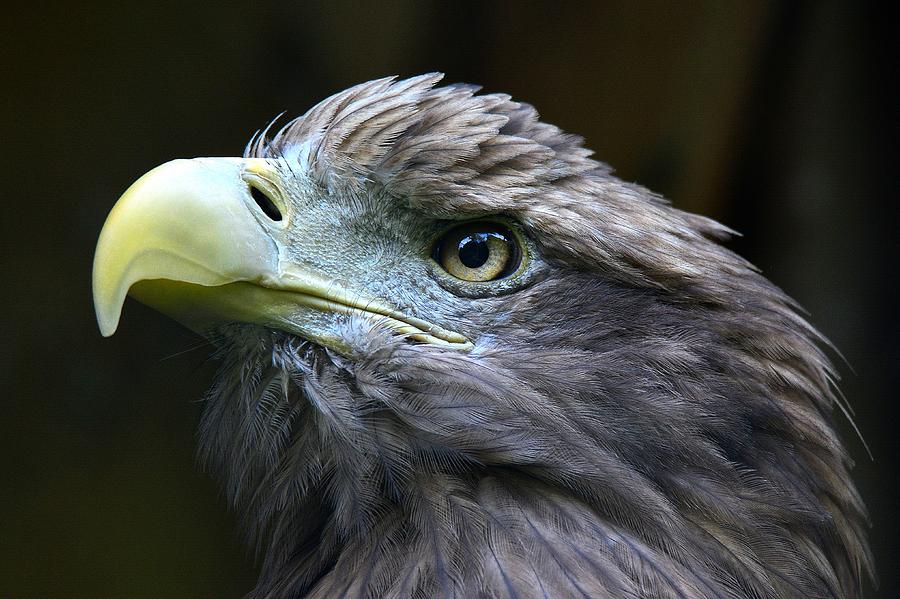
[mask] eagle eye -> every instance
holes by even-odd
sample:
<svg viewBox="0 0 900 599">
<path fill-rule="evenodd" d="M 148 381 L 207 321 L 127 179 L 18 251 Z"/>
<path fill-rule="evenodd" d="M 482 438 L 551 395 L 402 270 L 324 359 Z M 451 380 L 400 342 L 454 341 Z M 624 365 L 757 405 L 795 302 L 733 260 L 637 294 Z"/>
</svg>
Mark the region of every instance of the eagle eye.
<svg viewBox="0 0 900 599">
<path fill-rule="evenodd" d="M 434 259 L 446 272 L 458 279 L 469 282 L 486 282 L 504 278 L 517 271 L 521 262 L 522 252 L 516 236 L 507 228 L 499 224 L 488 222 L 476 222 L 459 225 L 448 230 L 438 241 L 434 249 Z"/>
</svg>

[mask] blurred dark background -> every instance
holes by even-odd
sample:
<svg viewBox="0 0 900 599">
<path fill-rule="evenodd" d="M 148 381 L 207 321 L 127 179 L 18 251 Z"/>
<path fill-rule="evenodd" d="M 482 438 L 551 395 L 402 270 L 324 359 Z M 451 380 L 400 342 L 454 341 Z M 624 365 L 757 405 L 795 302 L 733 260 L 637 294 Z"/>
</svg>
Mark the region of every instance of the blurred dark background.
<svg viewBox="0 0 900 599">
<path fill-rule="evenodd" d="M 897 98 L 887 85 L 897 74 L 890 55 L 893 19 L 860 2 L 670 2 L 519 3 L 352 2 L 201 4 L 112 2 L 80 4 L 19 3 L 2 26 L 3 265 L 0 448 L 0 597 L 241 597 L 256 576 L 216 486 L 194 463 L 194 432 L 201 406 L 197 401 L 213 373 L 208 346 L 174 323 L 131 301 L 116 337 L 100 339 L 89 294 L 93 246 L 109 208 L 132 181 L 153 166 L 176 157 L 239 154 L 252 132 L 282 111 L 295 116 L 329 93 L 377 76 L 444 70 L 448 81 L 474 82 L 536 105 L 544 119 L 577 134 L 622 176 L 663 192 L 680 208 L 709 214 L 746 235 L 731 244 L 807 307 L 812 321 L 840 348 L 852 368 L 836 356 L 858 425 L 871 449 L 873 461 L 842 417 L 843 435 L 858 465 L 854 474 L 873 516 L 872 538 L 881 576 L 881 590 L 867 596 L 896 597 L 894 420 L 889 414 L 899 376 L 893 269 L 898 223 L 891 215 L 897 188 L 893 155 Z"/>
</svg>

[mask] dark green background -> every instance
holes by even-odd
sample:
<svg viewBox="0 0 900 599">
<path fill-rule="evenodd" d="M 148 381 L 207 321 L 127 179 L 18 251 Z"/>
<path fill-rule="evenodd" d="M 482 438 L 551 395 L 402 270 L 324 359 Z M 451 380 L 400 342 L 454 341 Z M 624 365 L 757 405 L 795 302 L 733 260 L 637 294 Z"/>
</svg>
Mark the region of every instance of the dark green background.
<svg viewBox="0 0 900 599">
<path fill-rule="evenodd" d="M 586 137 L 588 144 L 626 180 L 637 180 L 669 196 L 680 207 L 709 214 L 746 235 L 732 244 L 809 309 L 812 321 L 840 347 L 856 374 L 843 364 L 844 388 L 875 458 L 873 462 L 842 420 L 846 441 L 859 463 L 855 476 L 873 514 L 872 537 L 882 575 L 881 597 L 893 597 L 896 585 L 894 422 L 888 415 L 898 372 L 893 256 L 897 243 L 893 129 L 897 105 L 886 84 L 896 77 L 896 64 L 888 59 L 892 20 L 857 2 L 601 2 L 585 4 L 381 2 L 364 5 L 346 0 L 314 3 L 246 2 L 242 4 L 124 3 L 20 4 L 4 10 L 2 29 L 2 299 L 0 549 L 0 597 L 240 597 L 255 577 L 215 483 L 194 466 L 193 450 L 200 396 L 212 374 L 208 346 L 165 318 L 129 301 L 119 334 L 101 340 L 92 315 L 90 274 L 93 246 L 107 212 L 124 188 L 149 168 L 175 157 L 239 154 L 250 135 L 282 110 L 295 116 L 329 93 L 377 76 L 444 70 L 449 81 L 471 81 L 535 104 L 545 119 Z"/>
</svg>

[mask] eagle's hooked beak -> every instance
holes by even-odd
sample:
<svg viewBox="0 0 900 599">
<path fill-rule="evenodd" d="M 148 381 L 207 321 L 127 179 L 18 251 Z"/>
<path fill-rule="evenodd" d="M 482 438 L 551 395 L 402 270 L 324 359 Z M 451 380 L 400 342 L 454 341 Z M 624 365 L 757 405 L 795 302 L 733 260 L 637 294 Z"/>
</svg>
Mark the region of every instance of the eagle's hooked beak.
<svg viewBox="0 0 900 599">
<path fill-rule="evenodd" d="M 355 290 L 349 285 L 285 261 L 273 224 L 254 201 L 251 186 L 275 180 L 277 173 L 274 163 L 268 159 L 202 158 L 190 160 L 176 160 L 157 167 L 136 181 L 117 202 L 106 220 L 98 241 L 93 268 L 93 294 L 98 323 L 104 337 L 115 333 L 127 294 L 202 333 L 227 322 L 244 322 L 293 332 L 339 351 L 346 349 L 339 336 L 319 319 L 309 318 L 309 314 L 359 314 L 375 318 L 399 334 L 418 341 L 464 349 L 472 346 L 464 336 L 395 310 L 386 303 Z"/>
</svg>

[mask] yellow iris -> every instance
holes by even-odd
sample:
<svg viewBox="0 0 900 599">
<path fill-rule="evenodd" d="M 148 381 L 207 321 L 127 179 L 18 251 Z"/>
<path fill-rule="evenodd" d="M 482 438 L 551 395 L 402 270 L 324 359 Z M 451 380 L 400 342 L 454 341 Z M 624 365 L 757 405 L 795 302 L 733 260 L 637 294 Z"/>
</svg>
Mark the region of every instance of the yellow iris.
<svg viewBox="0 0 900 599">
<path fill-rule="evenodd" d="M 462 280 L 472 282 L 484 282 L 494 280 L 506 275 L 515 268 L 515 259 L 518 253 L 512 234 L 496 224 L 490 223 L 474 223 L 459 226 L 449 231 L 440 241 L 437 258 L 441 266 L 451 275 Z"/>
</svg>

